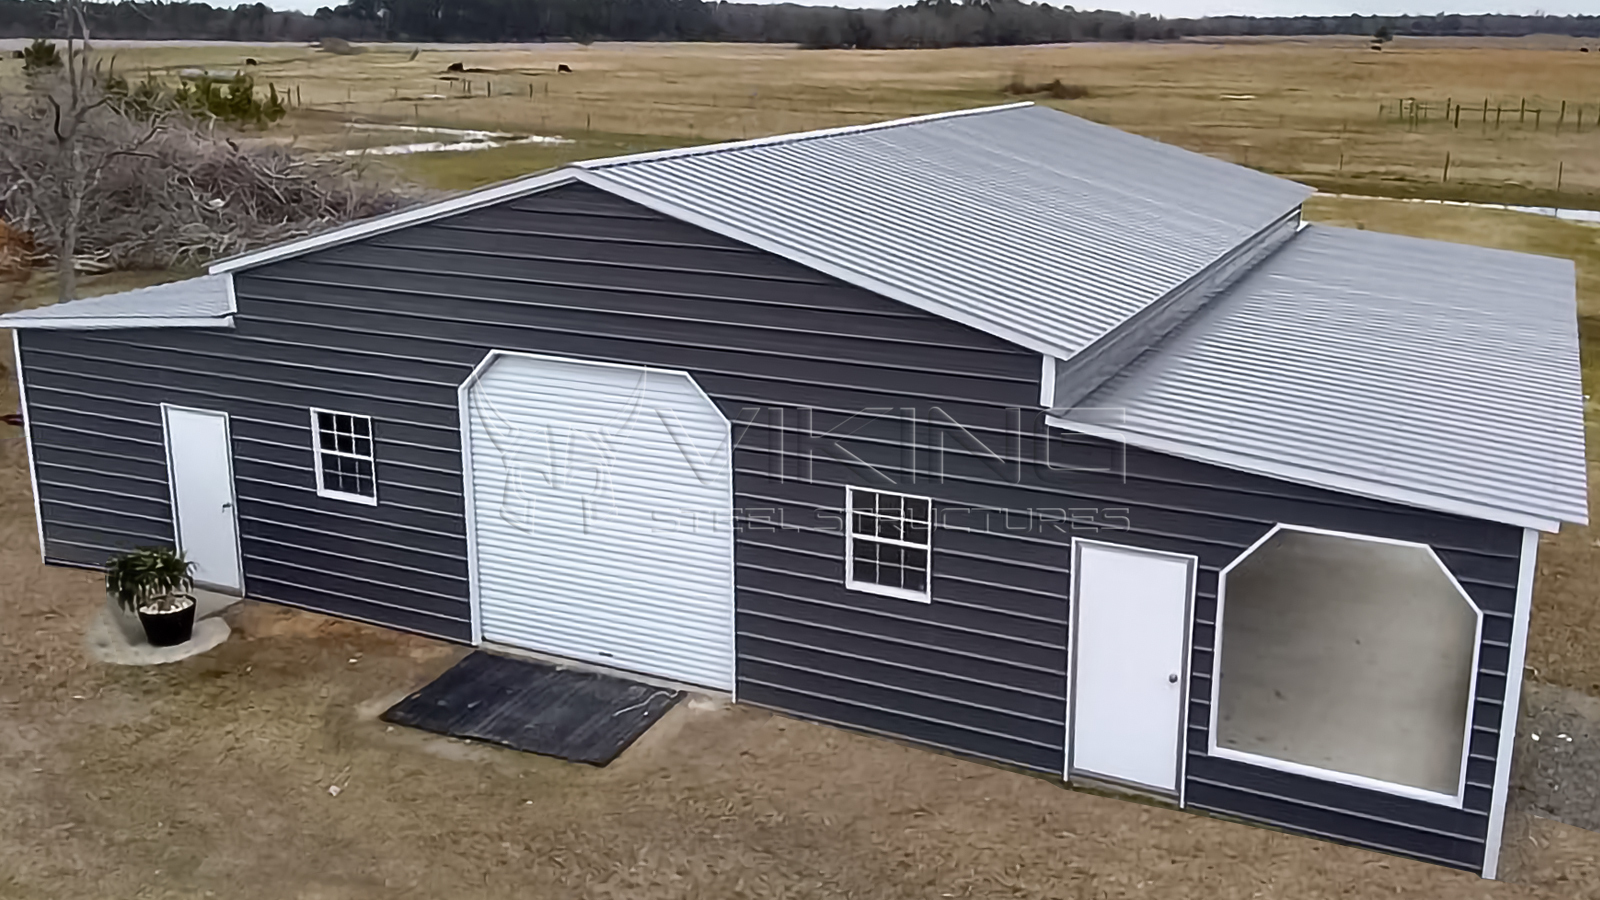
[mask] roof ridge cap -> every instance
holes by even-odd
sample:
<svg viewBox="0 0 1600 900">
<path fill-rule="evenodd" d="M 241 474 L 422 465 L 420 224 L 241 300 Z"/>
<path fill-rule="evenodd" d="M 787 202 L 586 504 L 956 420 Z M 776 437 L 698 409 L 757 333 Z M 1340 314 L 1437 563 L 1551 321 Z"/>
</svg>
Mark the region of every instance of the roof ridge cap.
<svg viewBox="0 0 1600 900">
<path fill-rule="evenodd" d="M 571 167 L 594 171 L 664 159 L 683 158 L 853 134 L 878 131 L 944 120 L 1019 109 L 1034 106 L 1033 100 L 1014 103 L 947 111 L 857 125 L 842 126 L 706 145 L 668 149 L 572 163 Z"/>
</svg>

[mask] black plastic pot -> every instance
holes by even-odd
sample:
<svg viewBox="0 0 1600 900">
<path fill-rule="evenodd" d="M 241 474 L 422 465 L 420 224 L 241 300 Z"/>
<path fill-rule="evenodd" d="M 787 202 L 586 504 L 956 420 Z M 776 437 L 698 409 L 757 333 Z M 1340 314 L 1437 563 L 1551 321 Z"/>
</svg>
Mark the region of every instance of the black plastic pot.
<svg viewBox="0 0 1600 900">
<path fill-rule="evenodd" d="M 191 598 L 186 605 L 179 609 L 168 612 L 149 611 L 143 608 L 138 610 L 138 616 L 150 644 L 154 646 L 171 646 L 187 642 L 192 635 L 196 609 L 195 603 Z"/>
</svg>

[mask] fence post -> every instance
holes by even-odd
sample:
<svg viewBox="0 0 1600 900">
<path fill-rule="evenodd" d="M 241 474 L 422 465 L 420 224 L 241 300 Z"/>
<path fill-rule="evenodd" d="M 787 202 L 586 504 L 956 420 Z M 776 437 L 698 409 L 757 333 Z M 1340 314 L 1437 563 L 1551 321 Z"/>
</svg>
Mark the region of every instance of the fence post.
<svg viewBox="0 0 1600 900">
<path fill-rule="evenodd" d="M 1447 151 L 1444 162 L 1443 170 L 1442 183 L 1447 183 L 1451 161 L 1451 153 Z"/>
<path fill-rule="evenodd" d="M 1526 99 L 1524 96 L 1521 101 L 1519 116 L 1519 124 L 1525 124 L 1526 106 Z"/>
<path fill-rule="evenodd" d="M 1558 161 L 1558 176 L 1556 188 L 1557 194 L 1561 191 L 1564 173 L 1564 160 L 1562 161 Z"/>
</svg>

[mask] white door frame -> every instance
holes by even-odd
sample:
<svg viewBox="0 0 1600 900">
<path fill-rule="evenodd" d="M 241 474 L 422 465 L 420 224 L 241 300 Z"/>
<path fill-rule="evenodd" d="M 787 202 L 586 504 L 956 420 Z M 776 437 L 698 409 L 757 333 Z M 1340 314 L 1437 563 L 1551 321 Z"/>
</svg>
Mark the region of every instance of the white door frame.
<svg viewBox="0 0 1600 900">
<path fill-rule="evenodd" d="M 469 594 L 472 646 L 479 646 L 483 643 L 477 530 L 473 492 L 473 461 L 471 449 L 470 390 L 497 360 L 507 357 L 635 371 L 646 371 L 684 377 L 724 422 L 728 437 L 727 509 L 730 516 L 728 538 L 730 626 L 729 643 L 730 696 L 737 702 L 737 618 L 735 552 L 736 523 L 730 521 L 734 511 L 733 468 L 734 454 L 732 423 L 688 371 L 642 365 L 617 363 L 531 352 L 491 348 L 458 387 L 458 426 L 461 449 L 461 472 L 469 573 Z"/>
<path fill-rule="evenodd" d="M 161 407 L 164 452 L 168 478 L 169 496 L 174 535 L 174 545 L 182 552 L 182 534 L 177 486 L 177 475 L 170 441 L 171 433 L 168 416 L 171 411 L 218 417 L 222 420 L 225 442 L 229 512 L 233 527 L 234 564 L 238 588 L 207 585 L 207 589 L 219 589 L 227 594 L 237 590 L 239 596 L 246 596 L 245 580 L 233 459 L 230 416 L 224 411 L 162 403 Z"/>
<path fill-rule="evenodd" d="M 1070 782 L 1072 778 L 1077 684 L 1077 644 L 1080 632 L 1079 623 L 1079 581 L 1081 548 L 1089 545 L 1105 547 L 1113 550 L 1183 561 L 1187 567 L 1187 587 L 1183 613 L 1184 641 L 1179 673 L 1180 696 L 1176 754 L 1176 792 L 1180 809 L 1186 805 L 1185 777 L 1186 771 L 1194 623 L 1194 604 L 1199 560 L 1197 555 L 1156 550 L 1108 541 L 1074 537 L 1071 546 L 1069 637 L 1067 648 L 1067 675 L 1066 744 L 1063 763 L 1063 779 Z M 1088 777 L 1112 783 L 1122 783 L 1113 778 L 1093 773 L 1081 773 Z M 1126 786 L 1143 791 L 1153 790 L 1150 786 L 1130 783 Z"/>
</svg>

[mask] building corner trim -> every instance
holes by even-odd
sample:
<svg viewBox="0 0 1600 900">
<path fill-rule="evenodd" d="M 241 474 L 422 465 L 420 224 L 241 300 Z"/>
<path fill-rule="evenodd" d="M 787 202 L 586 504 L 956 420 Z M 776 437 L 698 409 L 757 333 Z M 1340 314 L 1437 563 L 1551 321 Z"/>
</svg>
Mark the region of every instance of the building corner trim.
<svg viewBox="0 0 1600 900">
<path fill-rule="evenodd" d="M 1523 534 L 1510 650 L 1496 759 L 1495 776 L 1482 875 L 1486 879 L 1496 879 L 1498 875 L 1518 721 L 1531 609 L 1533 587 L 1536 570 L 1539 530 L 1525 528 Z"/>
</svg>

